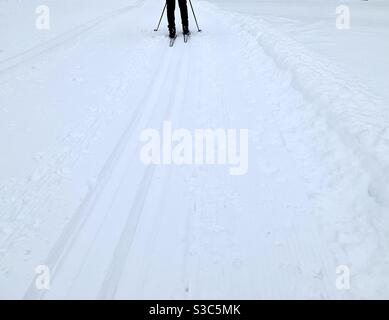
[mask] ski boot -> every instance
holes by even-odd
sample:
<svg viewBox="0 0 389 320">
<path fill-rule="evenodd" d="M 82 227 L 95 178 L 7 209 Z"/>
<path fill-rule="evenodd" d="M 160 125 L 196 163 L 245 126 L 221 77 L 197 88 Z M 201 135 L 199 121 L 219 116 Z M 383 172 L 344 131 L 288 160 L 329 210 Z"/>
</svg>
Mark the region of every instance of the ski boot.
<svg viewBox="0 0 389 320">
<path fill-rule="evenodd" d="M 183 34 L 189 36 L 190 35 L 190 31 L 188 26 L 183 25 Z"/>
<path fill-rule="evenodd" d="M 184 42 L 187 43 L 190 33 L 188 26 L 184 25 L 183 26 L 183 30 Z"/>
<path fill-rule="evenodd" d="M 171 39 L 175 39 L 176 37 L 176 28 L 174 27 L 169 27 L 169 38 Z"/>
</svg>

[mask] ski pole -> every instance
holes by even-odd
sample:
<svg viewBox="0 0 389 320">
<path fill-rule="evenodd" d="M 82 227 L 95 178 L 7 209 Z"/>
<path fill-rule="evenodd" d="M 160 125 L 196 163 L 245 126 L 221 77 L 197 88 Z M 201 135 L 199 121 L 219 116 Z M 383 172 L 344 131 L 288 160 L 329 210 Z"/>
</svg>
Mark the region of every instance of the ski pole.
<svg viewBox="0 0 389 320">
<path fill-rule="evenodd" d="M 192 11 L 197 27 L 199 33 L 200 32 L 202 31 L 199 27 L 196 16 L 194 10 L 191 0 L 189 0 L 189 1 Z"/>
<path fill-rule="evenodd" d="M 163 17 L 165 11 L 167 6 L 167 4 L 166 2 L 162 12 L 158 25 L 156 29 L 154 29 L 154 31 L 158 31 Z"/>
</svg>

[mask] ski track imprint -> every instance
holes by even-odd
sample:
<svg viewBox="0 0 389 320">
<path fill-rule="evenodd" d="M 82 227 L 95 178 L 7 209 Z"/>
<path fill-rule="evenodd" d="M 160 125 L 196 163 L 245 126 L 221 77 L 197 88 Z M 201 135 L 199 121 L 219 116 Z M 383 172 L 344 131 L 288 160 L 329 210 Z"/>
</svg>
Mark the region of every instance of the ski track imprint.
<svg viewBox="0 0 389 320">
<path fill-rule="evenodd" d="M 331 170 L 332 151 L 339 143 L 334 136 L 326 137 L 322 132 L 327 130 L 325 124 L 311 121 L 308 104 L 297 90 L 293 88 L 288 74 L 279 69 L 251 35 L 230 19 L 217 14 L 205 5 L 199 6 L 204 30 L 201 34 L 193 31 L 187 45 L 179 35 L 173 48 L 168 48 L 168 39 L 160 33 L 138 43 L 138 54 L 145 54 L 146 49 L 158 52 L 150 70 L 152 74 L 130 108 L 127 94 L 119 95 L 114 101 L 128 106 L 124 113 L 112 116 L 122 130 L 114 144 L 97 146 L 105 157 L 94 184 L 80 202 L 43 261 L 51 270 L 51 290 L 43 292 L 36 290 L 34 280 L 30 278 L 23 296 L 28 299 L 61 298 L 206 298 L 335 298 L 339 296 L 334 285 L 336 261 L 320 231 L 316 217 L 317 205 L 309 196 L 323 191 L 324 176 Z M 142 129 L 152 127 L 160 128 L 164 120 L 172 120 L 174 128 L 249 128 L 250 143 L 248 175 L 235 177 L 228 175 L 228 166 L 146 167 L 139 162 L 139 135 Z M 53 169 L 66 160 L 72 169 L 85 160 L 79 153 L 101 127 L 107 115 L 103 114 L 89 122 L 78 147 L 73 143 L 71 152 L 53 159 Z M 49 188 L 54 178 L 53 172 L 47 168 L 32 188 L 40 197 L 33 205 L 10 208 L 10 212 L 30 214 L 41 209 L 48 197 L 54 198 L 61 188 Z M 16 224 L 16 231 L 5 240 L 4 248 L 9 251 L 26 226 Z M 325 146 L 329 165 L 316 170 L 319 160 L 317 144 Z M 126 12 L 119 11 L 92 23 L 110 23 L 107 19 Z M 137 12 L 142 15 L 148 7 L 138 7 Z M 128 72 L 141 72 L 135 65 Z M 124 76 L 123 83 L 131 81 L 131 77 Z"/>
</svg>

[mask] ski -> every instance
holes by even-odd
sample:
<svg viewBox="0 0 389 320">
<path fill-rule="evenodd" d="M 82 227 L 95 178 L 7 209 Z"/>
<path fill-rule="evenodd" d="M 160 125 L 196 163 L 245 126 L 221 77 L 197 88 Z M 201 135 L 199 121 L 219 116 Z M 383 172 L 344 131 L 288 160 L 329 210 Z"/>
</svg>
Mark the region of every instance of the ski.
<svg viewBox="0 0 389 320">
<path fill-rule="evenodd" d="M 186 34 L 184 34 L 184 43 L 187 43 L 188 39 L 189 39 L 190 33 Z"/>
<path fill-rule="evenodd" d="M 170 38 L 170 40 L 169 47 L 173 47 L 175 41 L 177 37 L 176 35 L 174 38 Z"/>
</svg>

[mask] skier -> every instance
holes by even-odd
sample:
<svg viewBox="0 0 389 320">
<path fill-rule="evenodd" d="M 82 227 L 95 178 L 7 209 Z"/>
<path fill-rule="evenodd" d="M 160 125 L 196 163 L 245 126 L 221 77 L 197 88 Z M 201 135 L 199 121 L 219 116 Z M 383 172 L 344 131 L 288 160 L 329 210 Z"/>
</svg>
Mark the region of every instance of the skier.
<svg viewBox="0 0 389 320">
<path fill-rule="evenodd" d="M 175 8 L 176 0 L 168 0 L 166 1 L 167 5 L 167 14 L 168 20 L 169 36 L 171 39 L 175 39 L 176 35 L 175 16 Z M 179 5 L 181 14 L 181 18 L 184 36 L 188 36 L 190 33 L 188 25 L 188 17 L 187 0 L 178 0 Z"/>
</svg>

